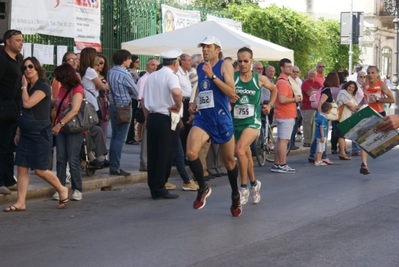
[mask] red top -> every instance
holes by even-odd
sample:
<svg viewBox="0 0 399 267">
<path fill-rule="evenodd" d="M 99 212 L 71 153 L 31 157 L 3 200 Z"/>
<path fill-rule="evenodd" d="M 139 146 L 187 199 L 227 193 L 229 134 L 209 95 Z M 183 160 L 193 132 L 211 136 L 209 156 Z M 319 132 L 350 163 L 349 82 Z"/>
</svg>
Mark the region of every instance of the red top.
<svg viewBox="0 0 399 267">
<path fill-rule="evenodd" d="M 70 107 L 71 103 L 70 102 L 70 98 L 71 94 L 69 93 L 65 98 L 61 106 L 60 111 L 56 120 L 56 123 L 59 123 L 64 117 L 64 113 L 67 108 Z M 59 89 L 58 97 L 56 101 L 57 109 L 61 101 L 67 92 L 65 88 L 62 85 Z M 79 85 L 73 89 L 73 95 L 80 93 L 84 98 L 84 94 L 83 87 L 80 85 Z M 61 131 L 64 131 L 63 127 L 62 129 L 61 127 Z"/>
<path fill-rule="evenodd" d="M 301 88 L 303 97 L 302 102 L 302 110 L 313 110 L 313 108 L 311 106 L 311 101 L 310 103 L 309 96 L 305 93 L 308 91 L 317 90 L 323 87 L 319 82 L 315 80 L 316 81 L 305 80 L 302 84 Z"/>
</svg>

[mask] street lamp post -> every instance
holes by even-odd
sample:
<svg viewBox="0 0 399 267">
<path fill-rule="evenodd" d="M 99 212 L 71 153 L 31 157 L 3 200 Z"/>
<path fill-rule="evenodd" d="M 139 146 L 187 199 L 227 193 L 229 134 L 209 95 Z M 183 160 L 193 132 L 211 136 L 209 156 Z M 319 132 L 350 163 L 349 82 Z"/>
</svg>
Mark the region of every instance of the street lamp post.
<svg viewBox="0 0 399 267">
<path fill-rule="evenodd" d="M 395 114 L 399 114 L 398 103 L 399 105 L 399 93 L 398 82 L 399 84 L 398 75 L 398 69 L 399 57 L 398 59 L 399 53 L 399 19 L 398 15 L 399 4 L 399 0 L 382 0 L 384 7 L 387 12 L 395 17 L 393 21 L 394 25 L 395 40 L 394 57 L 393 63 L 394 65 L 394 71 L 392 79 L 392 88 L 395 98 Z"/>
</svg>

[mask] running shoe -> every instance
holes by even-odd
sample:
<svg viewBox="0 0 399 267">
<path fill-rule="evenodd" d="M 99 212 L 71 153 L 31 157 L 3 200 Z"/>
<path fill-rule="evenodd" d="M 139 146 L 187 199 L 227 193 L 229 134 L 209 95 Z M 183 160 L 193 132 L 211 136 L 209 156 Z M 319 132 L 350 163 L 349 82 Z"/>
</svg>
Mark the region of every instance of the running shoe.
<svg viewBox="0 0 399 267">
<path fill-rule="evenodd" d="M 252 199 L 254 204 L 255 204 L 259 203 L 261 199 L 260 192 L 259 192 L 261 187 L 261 183 L 258 179 L 257 181 L 257 185 L 255 186 L 251 186 Z"/>
<path fill-rule="evenodd" d="M 282 173 L 296 173 L 296 169 L 294 169 L 287 165 L 286 165 L 281 166 L 280 164 L 279 168 L 279 172 Z"/>
<path fill-rule="evenodd" d="M 230 210 L 233 217 L 239 217 L 242 213 L 242 206 L 240 202 L 240 197 L 235 197 L 237 198 L 232 198 L 232 204 Z"/>
<path fill-rule="evenodd" d="M 209 186 L 204 190 L 198 190 L 198 192 L 196 200 L 194 201 L 193 208 L 197 210 L 200 209 L 202 209 L 206 204 L 206 198 L 210 195 L 212 191 L 210 187 Z"/>
<path fill-rule="evenodd" d="M 273 165 L 271 168 L 271 172 L 279 172 L 280 169 L 278 165 L 274 164 Z"/>
<path fill-rule="evenodd" d="M 361 164 L 360 173 L 365 175 L 370 174 L 370 172 L 368 166 L 365 164 L 363 163 Z"/>
<path fill-rule="evenodd" d="M 245 205 L 248 201 L 249 196 L 249 192 L 248 188 L 244 188 L 242 186 L 239 190 L 240 195 L 240 199 L 241 205 Z"/>
</svg>

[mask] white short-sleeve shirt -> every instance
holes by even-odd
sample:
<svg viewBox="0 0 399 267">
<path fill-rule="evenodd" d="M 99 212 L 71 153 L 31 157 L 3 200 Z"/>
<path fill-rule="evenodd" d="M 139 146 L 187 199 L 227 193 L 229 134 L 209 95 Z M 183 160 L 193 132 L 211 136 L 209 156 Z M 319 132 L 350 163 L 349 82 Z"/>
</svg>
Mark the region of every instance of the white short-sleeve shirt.
<svg viewBox="0 0 399 267">
<path fill-rule="evenodd" d="M 172 89 L 177 88 L 181 89 L 181 88 L 178 76 L 168 67 L 164 66 L 159 70 L 154 72 L 149 75 L 145 84 L 143 94 L 144 102 L 146 109 L 150 112 L 160 113 L 162 114 L 169 115 L 169 110 L 167 109 L 175 104 L 171 92 Z"/>
<path fill-rule="evenodd" d="M 96 71 L 93 68 L 89 67 L 88 67 L 85 74 L 82 79 L 82 85 L 84 88 L 85 89 L 93 93 L 95 97 L 97 97 L 99 96 L 99 92 L 96 90 L 96 86 L 94 82 L 93 81 L 94 78 L 98 77 L 98 75 Z"/>
<path fill-rule="evenodd" d="M 191 93 L 192 89 L 191 83 L 189 77 L 189 73 L 184 71 L 179 65 L 179 69 L 176 74 L 178 75 L 181 87 L 183 97 L 191 97 Z"/>
</svg>

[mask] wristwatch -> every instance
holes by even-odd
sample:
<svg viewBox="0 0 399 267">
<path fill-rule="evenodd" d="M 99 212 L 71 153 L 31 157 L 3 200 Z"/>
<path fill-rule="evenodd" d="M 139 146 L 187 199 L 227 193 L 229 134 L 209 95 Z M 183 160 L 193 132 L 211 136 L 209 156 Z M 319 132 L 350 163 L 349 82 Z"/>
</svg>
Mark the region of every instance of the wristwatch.
<svg viewBox="0 0 399 267">
<path fill-rule="evenodd" d="M 211 80 L 213 80 L 217 78 L 217 77 L 214 73 L 211 78 Z"/>
<path fill-rule="evenodd" d="M 59 123 L 61 126 L 62 127 L 66 126 L 65 125 L 65 122 L 64 124 L 61 120 Z"/>
<path fill-rule="evenodd" d="M 376 102 L 380 102 L 379 101 L 380 98 L 377 96 L 375 96 Z"/>
</svg>

